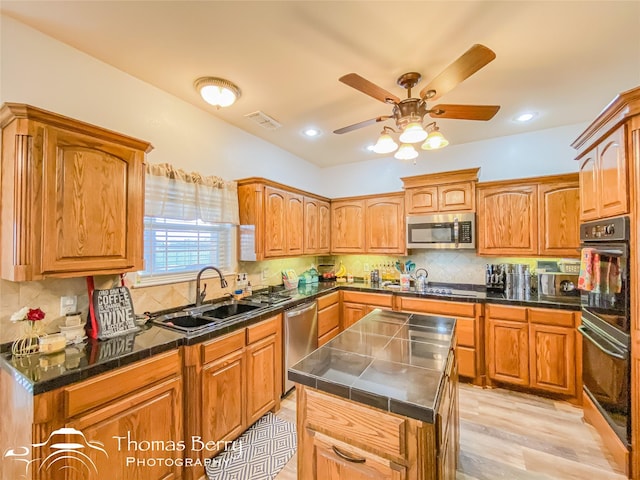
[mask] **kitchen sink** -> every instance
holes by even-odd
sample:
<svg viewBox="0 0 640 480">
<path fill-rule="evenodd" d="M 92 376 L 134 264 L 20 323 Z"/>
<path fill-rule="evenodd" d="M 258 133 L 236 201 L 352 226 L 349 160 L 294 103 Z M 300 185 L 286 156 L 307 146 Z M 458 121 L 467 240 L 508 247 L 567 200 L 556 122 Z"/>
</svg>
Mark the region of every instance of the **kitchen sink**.
<svg viewBox="0 0 640 480">
<path fill-rule="evenodd" d="M 264 307 L 264 305 L 249 304 L 233 302 L 226 302 L 224 303 L 209 309 L 205 310 L 200 313 L 203 317 L 208 317 L 218 319 L 226 319 L 230 317 L 243 314 Z"/>
<path fill-rule="evenodd" d="M 178 312 L 176 313 L 163 315 L 154 319 L 153 318 L 153 323 L 159 325 L 186 332 L 192 332 L 207 328 L 215 324 L 214 320 L 187 314 L 184 312 Z"/>
</svg>

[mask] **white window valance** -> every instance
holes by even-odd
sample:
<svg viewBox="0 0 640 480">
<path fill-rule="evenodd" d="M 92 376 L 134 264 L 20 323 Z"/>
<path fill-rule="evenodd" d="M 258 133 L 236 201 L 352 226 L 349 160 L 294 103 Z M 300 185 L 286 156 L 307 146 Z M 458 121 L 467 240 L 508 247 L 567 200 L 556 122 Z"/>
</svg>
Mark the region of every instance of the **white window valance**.
<svg viewBox="0 0 640 480">
<path fill-rule="evenodd" d="M 199 220 L 210 223 L 218 223 L 239 224 L 239 214 L 237 188 L 237 183 L 233 181 L 228 181 L 216 176 L 204 176 L 195 172 L 189 173 L 183 170 L 175 168 L 167 163 L 146 165 L 145 210 L 145 216 L 190 221 Z"/>
</svg>

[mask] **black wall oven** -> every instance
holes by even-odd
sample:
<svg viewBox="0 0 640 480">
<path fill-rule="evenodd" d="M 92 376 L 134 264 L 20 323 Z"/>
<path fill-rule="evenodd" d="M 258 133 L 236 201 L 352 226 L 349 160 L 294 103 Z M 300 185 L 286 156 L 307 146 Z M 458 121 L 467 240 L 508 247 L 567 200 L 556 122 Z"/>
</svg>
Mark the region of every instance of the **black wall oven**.
<svg viewBox="0 0 640 480">
<path fill-rule="evenodd" d="M 616 218 L 585 223 L 580 226 L 581 250 L 581 269 L 579 281 L 581 296 L 582 324 L 579 329 L 582 335 L 583 351 L 583 380 L 584 390 L 622 441 L 629 447 L 631 439 L 630 402 L 630 307 L 629 264 L 629 217 Z"/>
</svg>

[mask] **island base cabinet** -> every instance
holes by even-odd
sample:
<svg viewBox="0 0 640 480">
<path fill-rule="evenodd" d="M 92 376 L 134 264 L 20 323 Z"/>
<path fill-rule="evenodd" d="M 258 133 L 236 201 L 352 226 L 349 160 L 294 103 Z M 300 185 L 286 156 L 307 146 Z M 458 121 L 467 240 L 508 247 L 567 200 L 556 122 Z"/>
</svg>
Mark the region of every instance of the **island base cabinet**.
<svg viewBox="0 0 640 480">
<path fill-rule="evenodd" d="M 343 479 L 356 480 L 405 480 L 407 476 L 407 468 L 378 456 L 318 433 L 310 430 L 309 434 L 312 438 L 313 460 L 315 467 L 311 477 L 299 477 L 317 480 L 339 480 Z"/>
</svg>

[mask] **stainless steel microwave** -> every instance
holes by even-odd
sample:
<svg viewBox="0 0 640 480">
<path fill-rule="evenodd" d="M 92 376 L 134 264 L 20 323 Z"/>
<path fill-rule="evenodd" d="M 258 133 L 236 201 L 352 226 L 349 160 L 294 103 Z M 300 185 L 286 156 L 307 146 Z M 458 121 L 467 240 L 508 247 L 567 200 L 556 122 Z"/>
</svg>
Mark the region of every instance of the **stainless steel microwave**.
<svg viewBox="0 0 640 480">
<path fill-rule="evenodd" d="M 406 224 L 407 228 L 407 248 L 438 249 L 475 249 L 476 245 L 475 234 L 475 213 L 453 213 L 449 214 L 435 214 L 419 216 L 408 216 Z"/>
</svg>

